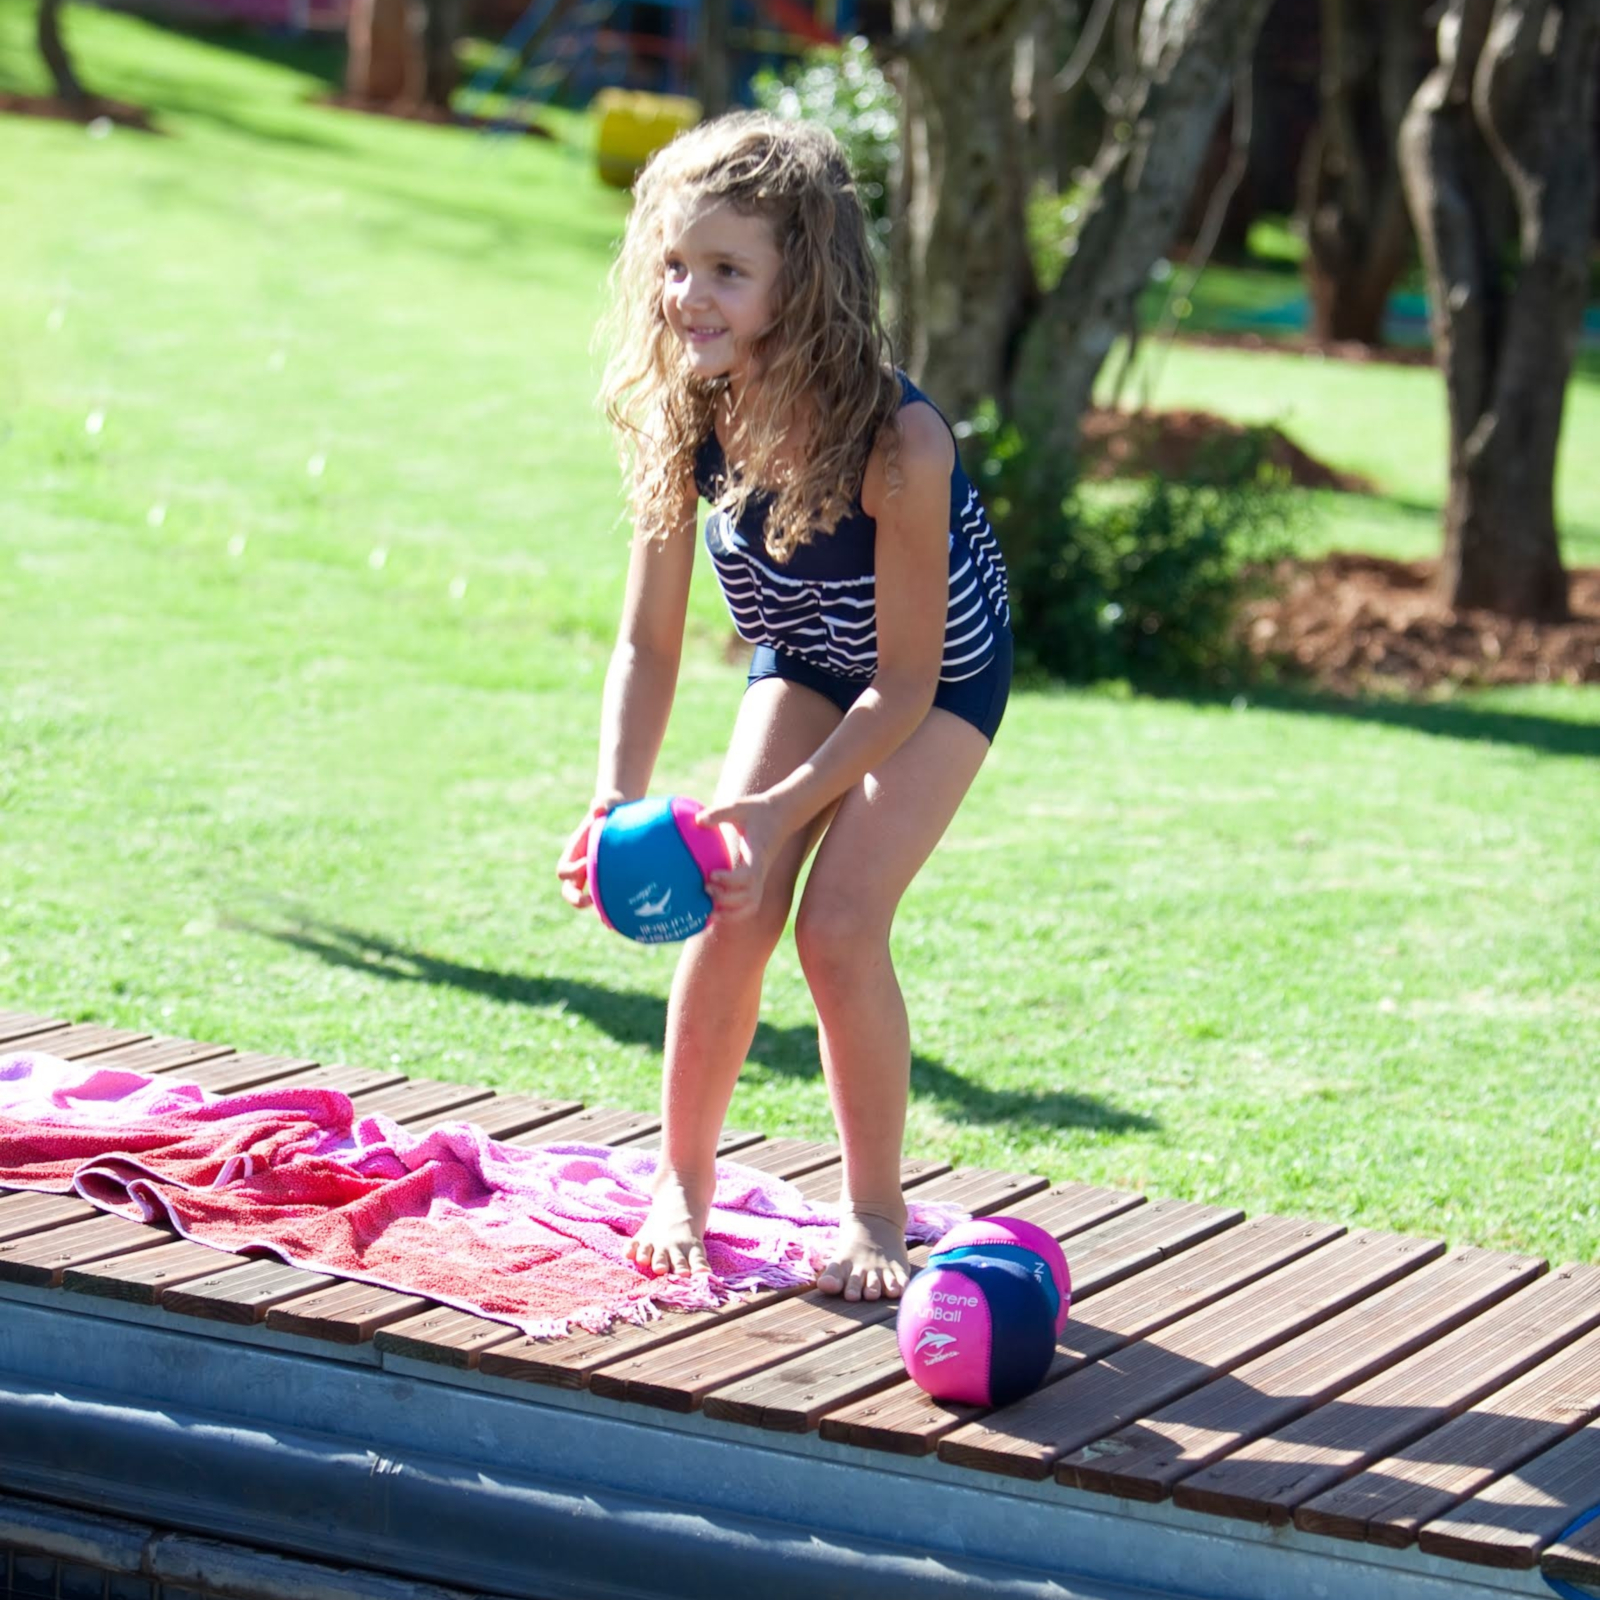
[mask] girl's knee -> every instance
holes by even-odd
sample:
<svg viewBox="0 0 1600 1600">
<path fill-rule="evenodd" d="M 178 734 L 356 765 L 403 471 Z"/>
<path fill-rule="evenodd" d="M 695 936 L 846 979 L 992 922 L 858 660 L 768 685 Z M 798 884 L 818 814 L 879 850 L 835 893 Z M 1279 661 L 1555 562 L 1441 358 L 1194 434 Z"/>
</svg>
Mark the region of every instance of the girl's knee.
<svg viewBox="0 0 1600 1600">
<path fill-rule="evenodd" d="M 874 971 L 879 960 L 887 957 L 888 941 L 887 928 L 879 928 L 877 919 L 864 914 L 862 907 L 845 897 L 807 892 L 795 922 L 795 940 L 800 963 L 811 988 L 847 986 Z"/>
</svg>

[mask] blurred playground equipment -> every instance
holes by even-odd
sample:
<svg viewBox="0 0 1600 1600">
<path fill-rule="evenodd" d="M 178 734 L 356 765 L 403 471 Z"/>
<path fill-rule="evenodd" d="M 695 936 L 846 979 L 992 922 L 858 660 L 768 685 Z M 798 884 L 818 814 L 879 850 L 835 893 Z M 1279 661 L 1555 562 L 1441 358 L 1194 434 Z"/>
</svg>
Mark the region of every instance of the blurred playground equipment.
<svg viewBox="0 0 1600 1600">
<path fill-rule="evenodd" d="M 604 89 L 643 91 L 671 99 L 654 113 L 640 101 L 629 111 L 614 110 L 619 153 L 639 143 L 642 125 L 679 116 L 677 103 L 697 93 L 696 63 L 703 35 L 702 0 L 528 0 L 501 40 L 486 53 L 458 101 L 458 109 L 469 116 L 485 117 L 496 102 L 501 107 L 494 120 L 510 127 L 528 120 L 540 104 L 583 105 Z M 730 0 L 725 45 L 734 100 L 745 100 L 749 81 L 763 68 L 782 68 L 815 46 L 833 44 L 856 28 L 859 8 L 855 0 Z M 503 12 L 507 8 L 490 0 L 483 12 Z"/>
<path fill-rule="evenodd" d="M 480 92 L 495 88 L 515 98 L 585 105 L 601 88 L 614 87 L 677 95 L 692 95 L 708 7 L 704 0 L 466 0 L 464 33 L 480 39 L 495 40 L 477 76 L 499 69 Z M 736 99 L 759 69 L 787 65 L 808 48 L 833 43 L 859 29 L 872 0 L 723 0 L 713 9 L 726 15 L 726 41 Z M 136 8 L 199 23 L 223 22 L 292 33 L 345 31 L 352 10 L 351 0 L 136 0 Z"/>
<path fill-rule="evenodd" d="M 591 105 L 596 122 L 595 145 L 598 173 L 602 181 L 615 188 L 629 188 L 651 154 L 701 117 L 700 103 L 686 96 L 672 96 L 607 87 L 596 95 Z"/>
</svg>

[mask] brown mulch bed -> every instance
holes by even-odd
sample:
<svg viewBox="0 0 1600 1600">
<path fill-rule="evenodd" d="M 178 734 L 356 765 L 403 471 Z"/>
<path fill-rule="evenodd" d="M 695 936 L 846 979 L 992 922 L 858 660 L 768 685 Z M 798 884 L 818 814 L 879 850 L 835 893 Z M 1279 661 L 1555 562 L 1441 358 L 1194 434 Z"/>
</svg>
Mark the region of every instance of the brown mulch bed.
<svg viewBox="0 0 1600 1600">
<path fill-rule="evenodd" d="M 1570 622 L 1534 624 L 1487 611 L 1451 609 L 1436 593 L 1436 562 L 1400 562 L 1363 554 L 1337 553 L 1317 561 L 1284 560 L 1273 571 L 1276 595 L 1247 604 L 1242 621 L 1243 636 L 1253 655 L 1333 692 L 1350 695 L 1382 690 L 1419 694 L 1457 686 L 1545 682 L 1600 684 L 1600 568 L 1570 571 Z"/>
<path fill-rule="evenodd" d="M 1084 476 L 1092 480 L 1154 474 L 1190 482 L 1236 481 L 1238 473 L 1228 466 L 1241 460 L 1264 460 L 1283 471 L 1297 487 L 1373 493 L 1373 485 L 1359 475 L 1337 470 L 1311 456 L 1274 426 L 1244 426 L 1204 411 L 1184 410 L 1126 412 L 1097 408 L 1085 417 L 1082 430 Z"/>
<path fill-rule="evenodd" d="M 1213 331 L 1181 334 L 1178 343 L 1198 346 L 1297 355 L 1351 362 L 1430 367 L 1435 362 L 1431 345 L 1372 345 L 1357 341 L 1319 341 L 1296 335 L 1270 337 L 1247 331 Z"/>
<path fill-rule="evenodd" d="M 121 102 L 93 96 L 81 107 L 55 97 L 0 92 L 0 114 L 13 114 L 78 122 L 86 125 L 102 118 L 118 126 L 144 132 L 156 132 L 148 111 Z"/>
<path fill-rule="evenodd" d="M 1423 695 L 1457 686 L 1539 682 L 1600 683 L 1600 568 L 1570 572 L 1570 622 L 1540 625 L 1485 611 L 1455 611 L 1436 594 L 1437 562 L 1402 562 L 1356 553 L 1338 553 L 1316 561 L 1284 559 L 1270 573 L 1272 594 L 1245 606 L 1241 634 L 1254 657 L 1277 670 L 1343 696 L 1377 692 Z M 1191 482 L 1236 477 L 1228 462 L 1265 458 L 1299 487 L 1371 493 L 1371 483 L 1316 459 L 1275 428 L 1247 428 L 1206 412 L 1186 410 L 1126 413 L 1099 409 L 1084 419 L 1084 476 L 1097 480 L 1153 474 Z"/>
</svg>

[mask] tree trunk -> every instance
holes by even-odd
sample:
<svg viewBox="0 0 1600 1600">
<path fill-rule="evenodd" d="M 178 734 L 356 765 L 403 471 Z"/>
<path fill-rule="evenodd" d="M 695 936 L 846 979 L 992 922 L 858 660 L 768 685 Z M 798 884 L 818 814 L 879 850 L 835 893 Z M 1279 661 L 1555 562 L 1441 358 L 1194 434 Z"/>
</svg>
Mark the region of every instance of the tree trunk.
<svg viewBox="0 0 1600 1600">
<path fill-rule="evenodd" d="M 901 59 L 902 125 L 899 222 L 892 239 L 899 304 L 898 340 L 908 372 L 954 417 L 970 416 L 980 400 L 1004 394 L 1011 357 L 1037 297 L 1026 234 L 1028 133 L 1017 113 L 1015 86 L 1017 43 L 1037 9 L 1030 0 L 895 0 L 896 50 Z"/>
<path fill-rule="evenodd" d="M 1566 388 L 1574 361 L 1585 300 L 1595 192 L 1594 120 L 1596 67 L 1600 59 L 1600 0 L 1450 0 L 1439 26 L 1440 63 L 1419 88 L 1401 128 L 1401 167 L 1428 274 L 1433 336 L 1449 402 L 1450 477 L 1440 584 L 1447 603 L 1550 621 L 1568 615 L 1568 592 L 1553 513 L 1555 466 Z M 1492 177 L 1512 204 L 1498 204 Z"/>
<path fill-rule="evenodd" d="M 36 21 L 36 35 L 39 51 L 54 84 L 57 97 L 74 110 L 81 111 L 88 107 L 90 99 L 75 73 L 60 30 L 60 0 L 40 0 Z"/>
<path fill-rule="evenodd" d="M 732 106 L 732 61 L 730 40 L 731 20 L 731 0 L 701 0 L 696 27 L 695 91 L 705 117 L 718 116 Z"/>
<path fill-rule="evenodd" d="M 1305 154 L 1300 208 L 1308 249 L 1306 272 L 1313 340 L 1381 343 L 1383 318 L 1389 294 L 1405 263 L 1411 237 L 1396 155 L 1399 126 L 1423 72 L 1421 16 L 1417 0 L 1322 0 L 1321 120 Z"/>
<path fill-rule="evenodd" d="M 1110 124 L 1093 168 L 1092 195 L 1061 280 L 1043 302 L 1023 341 L 1014 385 L 1017 417 L 1025 430 L 1053 450 L 1072 455 L 1077 447 L 1081 415 L 1090 403 L 1096 377 L 1116 338 L 1132 325 L 1137 297 L 1181 222 L 1214 127 L 1229 98 L 1237 71 L 1248 61 L 1270 0 L 1146 0 L 1136 39 L 1136 75 L 1125 98 L 1126 110 Z"/>
<path fill-rule="evenodd" d="M 419 38 L 420 29 L 411 0 L 351 0 L 347 26 L 348 49 L 347 92 L 352 100 L 376 105 L 417 104 L 423 91 L 425 72 Z"/>
<path fill-rule="evenodd" d="M 425 0 L 425 18 L 423 40 L 423 99 L 426 104 L 445 112 L 450 111 L 452 97 L 458 85 L 459 77 L 456 49 L 463 27 L 464 0 Z"/>
</svg>

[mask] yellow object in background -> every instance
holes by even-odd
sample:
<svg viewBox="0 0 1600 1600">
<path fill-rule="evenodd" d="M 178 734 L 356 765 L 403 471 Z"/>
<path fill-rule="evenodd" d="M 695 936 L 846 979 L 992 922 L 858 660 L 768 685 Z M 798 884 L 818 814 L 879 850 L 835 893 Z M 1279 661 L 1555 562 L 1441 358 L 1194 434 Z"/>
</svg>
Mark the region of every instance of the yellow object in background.
<svg viewBox="0 0 1600 1600">
<path fill-rule="evenodd" d="M 609 88 L 596 94 L 590 108 L 598 119 L 597 162 L 600 179 L 610 186 L 628 189 L 652 153 L 680 132 L 700 121 L 701 107 L 691 98 Z"/>
</svg>

